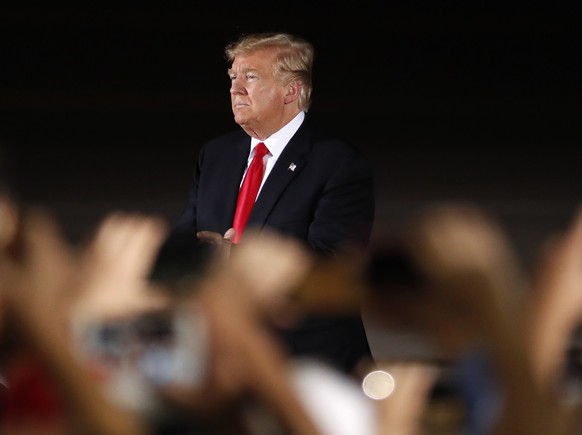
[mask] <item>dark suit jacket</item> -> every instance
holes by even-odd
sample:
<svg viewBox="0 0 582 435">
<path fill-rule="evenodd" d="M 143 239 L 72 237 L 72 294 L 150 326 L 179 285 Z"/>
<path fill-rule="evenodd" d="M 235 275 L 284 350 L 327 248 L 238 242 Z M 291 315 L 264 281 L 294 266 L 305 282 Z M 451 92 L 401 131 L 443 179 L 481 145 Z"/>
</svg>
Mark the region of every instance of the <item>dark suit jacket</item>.
<svg viewBox="0 0 582 435">
<path fill-rule="evenodd" d="M 349 241 L 365 246 L 369 238 L 375 211 L 374 177 L 369 163 L 361 153 L 351 145 L 316 129 L 309 114 L 299 129 L 284 149 L 264 184 L 248 221 L 247 230 L 253 227 L 266 227 L 306 242 L 316 253 L 326 255 L 334 253 L 342 243 Z M 175 230 L 182 228 L 214 231 L 222 234 L 232 226 L 239 186 L 245 169 L 249 151 L 250 138 L 244 131 L 240 130 L 212 140 L 202 147 L 185 209 L 175 223 Z M 311 319 L 292 331 L 280 331 L 294 354 L 320 356 L 329 362 L 349 371 L 360 357 L 371 355 L 360 318 Z"/>
</svg>

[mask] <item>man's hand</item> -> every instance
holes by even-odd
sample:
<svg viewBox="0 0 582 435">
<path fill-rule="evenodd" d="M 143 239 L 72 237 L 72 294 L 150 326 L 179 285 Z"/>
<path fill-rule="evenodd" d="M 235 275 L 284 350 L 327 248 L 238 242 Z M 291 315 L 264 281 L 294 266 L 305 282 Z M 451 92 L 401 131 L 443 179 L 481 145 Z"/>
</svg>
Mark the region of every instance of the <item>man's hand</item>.
<svg viewBox="0 0 582 435">
<path fill-rule="evenodd" d="M 211 231 L 201 231 L 197 232 L 197 236 L 200 241 L 210 243 L 217 246 L 219 251 L 219 255 L 226 259 L 230 257 L 231 248 L 236 232 L 234 228 L 229 228 L 223 236 L 219 233 Z"/>
</svg>

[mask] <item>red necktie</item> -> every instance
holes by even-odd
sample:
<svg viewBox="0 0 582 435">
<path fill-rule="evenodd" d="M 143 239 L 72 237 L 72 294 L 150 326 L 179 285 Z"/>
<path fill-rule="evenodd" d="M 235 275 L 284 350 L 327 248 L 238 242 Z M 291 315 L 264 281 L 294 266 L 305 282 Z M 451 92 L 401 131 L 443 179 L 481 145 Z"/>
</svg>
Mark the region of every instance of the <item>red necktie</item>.
<svg viewBox="0 0 582 435">
<path fill-rule="evenodd" d="M 263 142 L 256 145 L 254 157 L 248 169 L 239 192 L 233 226 L 236 231 L 236 234 L 233 243 L 238 243 L 242 236 L 252 209 L 254 205 L 262 180 L 264 172 L 264 165 L 263 158 L 269 152 Z"/>
</svg>

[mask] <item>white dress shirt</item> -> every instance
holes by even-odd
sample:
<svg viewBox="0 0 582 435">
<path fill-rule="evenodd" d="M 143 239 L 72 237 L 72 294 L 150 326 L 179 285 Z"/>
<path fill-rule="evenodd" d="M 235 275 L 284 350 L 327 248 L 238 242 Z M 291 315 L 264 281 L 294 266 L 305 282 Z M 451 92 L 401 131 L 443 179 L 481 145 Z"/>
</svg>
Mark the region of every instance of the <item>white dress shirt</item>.
<svg viewBox="0 0 582 435">
<path fill-rule="evenodd" d="M 249 155 L 247 162 L 247 170 L 255 154 L 255 148 L 258 143 L 263 142 L 269 151 L 264 158 L 265 170 L 262 182 L 259 190 L 259 194 L 267 178 L 279 157 L 287 144 L 302 124 L 305 118 L 305 114 L 302 110 L 300 113 L 281 129 L 273 134 L 263 141 L 253 138 L 251 140 Z M 245 175 L 243 175 L 243 181 L 246 174 L 246 170 L 245 169 Z"/>
</svg>

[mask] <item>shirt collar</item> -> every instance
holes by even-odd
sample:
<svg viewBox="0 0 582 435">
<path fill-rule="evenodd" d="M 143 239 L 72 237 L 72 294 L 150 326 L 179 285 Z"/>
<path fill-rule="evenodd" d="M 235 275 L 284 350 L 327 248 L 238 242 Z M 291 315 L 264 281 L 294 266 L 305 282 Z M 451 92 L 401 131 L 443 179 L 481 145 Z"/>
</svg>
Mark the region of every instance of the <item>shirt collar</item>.
<svg viewBox="0 0 582 435">
<path fill-rule="evenodd" d="M 251 150 L 254 150 L 256 145 L 261 142 L 263 142 L 272 156 L 277 157 L 280 155 L 287 144 L 302 124 L 305 118 L 305 112 L 301 110 L 291 121 L 278 131 L 273 134 L 263 141 L 251 137 Z"/>
</svg>

